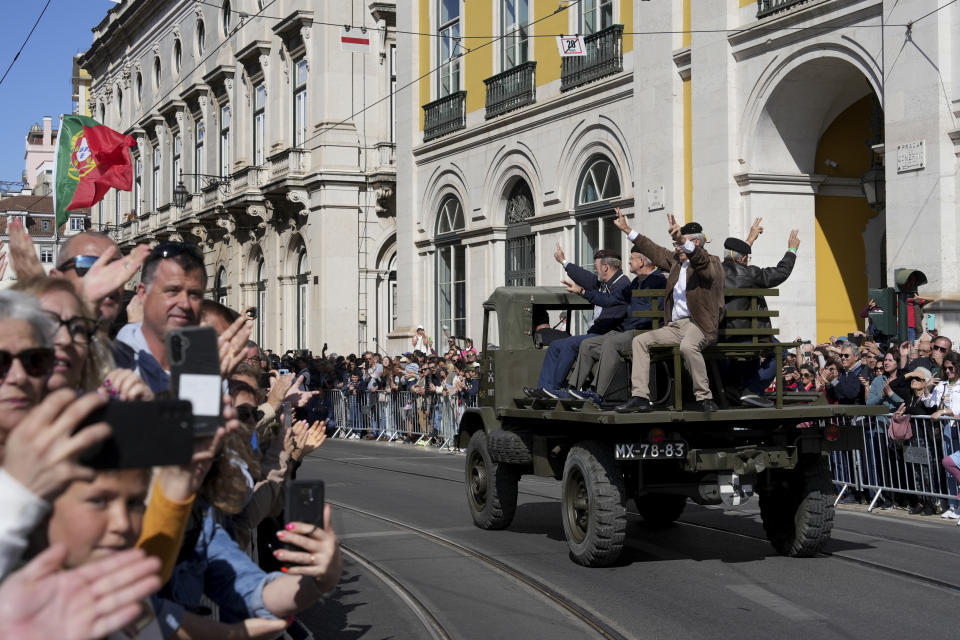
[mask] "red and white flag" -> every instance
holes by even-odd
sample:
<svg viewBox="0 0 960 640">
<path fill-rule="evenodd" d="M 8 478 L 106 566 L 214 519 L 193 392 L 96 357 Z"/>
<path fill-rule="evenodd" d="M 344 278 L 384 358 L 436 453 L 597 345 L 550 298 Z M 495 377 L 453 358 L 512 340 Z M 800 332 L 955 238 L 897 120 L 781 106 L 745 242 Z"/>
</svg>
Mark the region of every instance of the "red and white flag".
<svg viewBox="0 0 960 640">
<path fill-rule="evenodd" d="M 370 52 L 371 39 L 369 31 L 353 28 L 355 29 L 341 29 L 340 40 L 342 51 L 364 54 Z"/>
</svg>

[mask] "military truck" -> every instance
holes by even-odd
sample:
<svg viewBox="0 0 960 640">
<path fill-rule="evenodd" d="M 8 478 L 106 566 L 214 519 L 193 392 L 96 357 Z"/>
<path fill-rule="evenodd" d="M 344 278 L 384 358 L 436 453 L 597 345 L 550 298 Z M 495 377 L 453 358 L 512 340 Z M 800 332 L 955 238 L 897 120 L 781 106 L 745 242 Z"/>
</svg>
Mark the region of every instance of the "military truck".
<svg viewBox="0 0 960 640">
<path fill-rule="evenodd" d="M 583 298 L 558 287 L 500 287 L 484 303 L 483 353 L 477 406 L 467 409 L 460 420 L 457 441 L 465 453 L 466 500 L 476 526 L 486 529 L 508 528 L 516 512 L 519 479 L 526 474 L 557 479 L 562 483 L 562 522 L 573 561 L 586 566 L 606 566 L 617 561 L 625 543 L 628 499 L 650 526 L 666 526 L 681 516 L 688 499 L 702 505 L 739 504 L 757 493 L 766 535 L 778 553 L 795 557 L 814 556 L 829 538 L 834 516 L 834 492 L 829 465 L 829 452 L 856 449 L 863 443 L 859 417 L 883 413 L 879 407 L 830 405 L 820 392 L 782 392 L 782 354 L 793 345 L 769 340 L 778 331 L 760 321 L 777 315 L 758 301 L 777 294 L 776 290 L 726 290 L 725 295 L 750 297 L 749 310 L 732 312 L 750 319 L 751 328 L 723 330 L 717 343 L 703 351 L 720 409 L 711 413 L 689 410 L 694 406 L 678 348 L 667 346 L 651 351 L 651 359 L 661 370 L 653 410 L 648 413 L 617 413 L 610 407 L 574 399 L 530 399 L 521 390 L 535 385 L 546 350 L 539 344 L 533 323 L 535 313 L 564 311 L 572 322 L 577 312 L 593 310 Z M 724 373 L 732 362 L 754 362 L 761 355 L 777 359 L 776 390 L 769 407 L 731 407 L 722 394 Z M 634 295 L 663 296 L 664 290 L 646 290 Z M 653 311 L 641 313 L 655 319 L 663 315 L 655 303 Z"/>
</svg>

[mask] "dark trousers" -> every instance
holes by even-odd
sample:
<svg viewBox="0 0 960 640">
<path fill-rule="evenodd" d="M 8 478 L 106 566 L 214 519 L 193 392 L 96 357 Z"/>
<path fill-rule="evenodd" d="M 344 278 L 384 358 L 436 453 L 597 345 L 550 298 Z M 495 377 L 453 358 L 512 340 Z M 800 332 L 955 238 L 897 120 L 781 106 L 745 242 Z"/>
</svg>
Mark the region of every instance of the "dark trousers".
<svg viewBox="0 0 960 640">
<path fill-rule="evenodd" d="M 545 389 L 559 389 L 576 360 L 581 342 L 595 334 L 586 334 L 553 341 L 548 348 L 538 381 L 538 387 Z"/>
</svg>

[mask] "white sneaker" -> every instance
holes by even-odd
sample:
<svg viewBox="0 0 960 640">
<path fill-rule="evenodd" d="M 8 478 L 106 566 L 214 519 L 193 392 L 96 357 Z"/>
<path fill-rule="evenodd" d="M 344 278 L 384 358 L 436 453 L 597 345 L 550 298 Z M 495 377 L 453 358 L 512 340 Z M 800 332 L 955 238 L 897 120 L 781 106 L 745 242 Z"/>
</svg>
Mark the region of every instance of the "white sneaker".
<svg viewBox="0 0 960 640">
<path fill-rule="evenodd" d="M 960 514 L 952 508 L 948 509 L 948 510 L 941 514 L 941 518 L 948 519 L 953 519 L 955 520 L 960 519 Z"/>
</svg>

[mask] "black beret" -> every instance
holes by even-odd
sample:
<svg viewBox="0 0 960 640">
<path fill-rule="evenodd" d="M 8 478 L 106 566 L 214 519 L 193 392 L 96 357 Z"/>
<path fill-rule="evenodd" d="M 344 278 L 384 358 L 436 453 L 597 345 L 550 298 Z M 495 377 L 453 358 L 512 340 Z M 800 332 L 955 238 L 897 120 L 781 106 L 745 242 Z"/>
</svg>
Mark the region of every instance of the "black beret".
<svg viewBox="0 0 960 640">
<path fill-rule="evenodd" d="M 728 237 L 724 243 L 724 248 L 730 250 L 737 252 L 744 255 L 751 255 L 751 246 L 744 241 L 734 237 Z"/>
<path fill-rule="evenodd" d="M 702 227 L 699 223 L 693 222 L 689 222 L 682 226 L 680 230 L 683 235 L 697 234 L 701 234 L 703 231 Z"/>
</svg>

